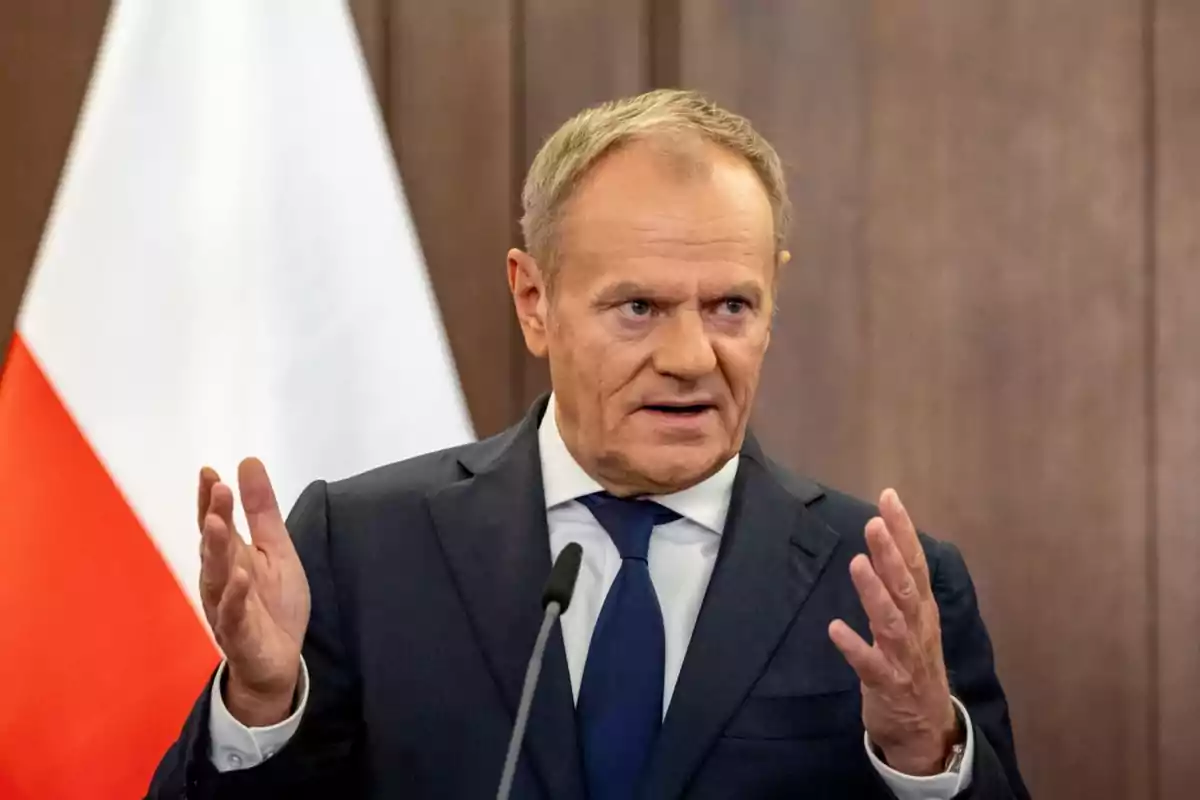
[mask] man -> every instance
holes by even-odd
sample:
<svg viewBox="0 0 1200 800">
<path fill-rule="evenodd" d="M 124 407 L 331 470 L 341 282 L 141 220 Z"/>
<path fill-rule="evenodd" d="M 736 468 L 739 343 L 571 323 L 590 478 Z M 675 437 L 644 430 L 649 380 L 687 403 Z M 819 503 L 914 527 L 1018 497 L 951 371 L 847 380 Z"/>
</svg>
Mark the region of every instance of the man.
<svg viewBox="0 0 1200 800">
<path fill-rule="evenodd" d="M 246 460 L 237 475 L 252 545 L 233 532 L 233 492 L 206 468 L 199 479 L 203 607 L 226 658 L 155 775 L 150 796 L 481 798 L 495 792 L 528 656 L 542 618 L 539 595 L 553 557 L 570 542 L 581 543 L 585 558 L 574 598 L 551 642 L 515 784 L 514 797 L 605 800 L 693 798 L 1024 798 L 1005 702 L 966 567 L 955 548 L 918 534 L 895 492 L 885 491 L 877 509 L 778 468 L 746 430 L 770 334 L 789 213 L 779 158 L 746 121 L 686 92 L 660 91 L 584 111 L 548 140 L 530 169 L 524 193 L 526 251 L 508 253 L 508 280 L 527 347 L 549 361 L 553 390 L 517 426 L 490 440 L 388 466 L 338 483 L 310 485 L 284 524 L 262 464 Z"/>
</svg>

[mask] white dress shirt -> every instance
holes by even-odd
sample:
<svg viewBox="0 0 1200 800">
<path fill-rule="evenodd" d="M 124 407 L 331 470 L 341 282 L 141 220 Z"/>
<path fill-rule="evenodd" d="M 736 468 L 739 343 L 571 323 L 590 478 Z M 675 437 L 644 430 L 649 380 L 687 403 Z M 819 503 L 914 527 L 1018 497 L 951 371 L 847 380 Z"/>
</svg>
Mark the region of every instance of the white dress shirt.
<svg viewBox="0 0 1200 800">
<path fill-rule="evenodd" d="M 710 478 L 682 492 L 653 497 L 655 501 L 680 515 L 680 519 L 654 528 L 649 545 L 648 560 L 650 574 L 662 610 L 665 634 L 664 712 L 668 709 L 684 658 L 718 554 L 739 460 L 736 456 Z M 539 429 L 539 446 L 552 559 L 571 541 L 583 547 L 583 560 L 570 608 L 560 620 L 573 694 L 577 698 L 592 633 L 607 594 L 621 566 L 621 555 L 605 530 L 576 498 L 604 489 L 580 467 L 563 442 L 556 421 L 554 399 L 552 395 Z M 307 705 L 308 673 L 303 664 L 297 709 L 290 718 L 267 728 L 246 728 L 227 711 L 220 692 L 223 663 L 213 684 L 210 719 L 210 758 L 220 772 L 256 766 L 282 748 L 294 734 Z M 968 734 L 961 772 L 914 778 L 895 771 L 879 760 L 866 737 L 863 742 L 872 764 L 900 800 L 949 800 L 970 785 L 974 748 L 973 733 L 965 707 L 954 701 Z"/>
</svg>

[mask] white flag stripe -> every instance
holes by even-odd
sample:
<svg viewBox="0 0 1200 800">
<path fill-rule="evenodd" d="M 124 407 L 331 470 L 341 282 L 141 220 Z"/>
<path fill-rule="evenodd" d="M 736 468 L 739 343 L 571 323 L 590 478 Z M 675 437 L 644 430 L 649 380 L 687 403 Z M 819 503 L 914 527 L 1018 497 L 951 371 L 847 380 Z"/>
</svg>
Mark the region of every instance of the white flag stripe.
<svg viewBox="0 0 1200 800">
<path fill-rule="evenodd" d="M 193 497 L 198 466 L 213 463 L 231 481 L 239 458 L 253 453 L 265 460 L 285 507 L 313 477 L 334 478 L 471 438 L 470 423 L 348 11 L 339 0 L 300 0 L 284 3 L 237 0 L 119 0 L 112 13 L 104 46 L 18 325 L 30 348 L 194 602 L 198 562 Z"/>
</svg>

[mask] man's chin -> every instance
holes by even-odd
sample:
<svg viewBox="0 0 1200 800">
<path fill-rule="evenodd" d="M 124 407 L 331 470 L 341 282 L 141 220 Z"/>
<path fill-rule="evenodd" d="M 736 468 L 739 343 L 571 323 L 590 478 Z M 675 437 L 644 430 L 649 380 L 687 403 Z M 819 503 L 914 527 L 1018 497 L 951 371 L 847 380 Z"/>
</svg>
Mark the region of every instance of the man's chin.
<svg viewBox="0 0 1200 800">
<path fill-rule="evenodd" d="M 627 462 L 631 481 L 640 486 L 640 494 L 668 494 L 686 489 L 703 481 L 715 473 L 728 461 L 733 454 L 710 449 L 706 452 L 695 447 L 662 445 L 646 448 L 652 452 L 634 454 Z"/>
</svg>

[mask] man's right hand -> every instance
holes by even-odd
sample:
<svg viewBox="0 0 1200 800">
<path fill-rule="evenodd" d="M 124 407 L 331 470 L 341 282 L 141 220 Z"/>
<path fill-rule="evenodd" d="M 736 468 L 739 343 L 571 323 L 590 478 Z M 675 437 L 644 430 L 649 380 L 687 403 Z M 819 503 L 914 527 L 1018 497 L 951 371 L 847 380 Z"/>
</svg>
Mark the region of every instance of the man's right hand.
<svg viewBox="0 0 1200 800">
<path fill-rule="evenodd" d="M 223 694 L 229 712 L 249 728 L 275 724 L 289 717 L 300 672 L 301 648 L 310 614 L 310 592 L 305 572 L 289 535 L 264 466 L 256 459 L 246 459 L 238 467 L 238 484 L 242 505 L 249 525 L 250 543 L 246 543 L 235 529 L 233 492 L 211 467 L 200 470 L 198 513 L 202 538 L 200 590 L 204 612 L 227 662 L 227 682 Z"/>
</svg>

